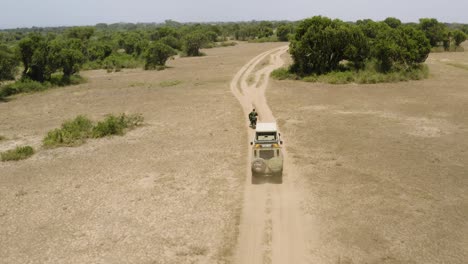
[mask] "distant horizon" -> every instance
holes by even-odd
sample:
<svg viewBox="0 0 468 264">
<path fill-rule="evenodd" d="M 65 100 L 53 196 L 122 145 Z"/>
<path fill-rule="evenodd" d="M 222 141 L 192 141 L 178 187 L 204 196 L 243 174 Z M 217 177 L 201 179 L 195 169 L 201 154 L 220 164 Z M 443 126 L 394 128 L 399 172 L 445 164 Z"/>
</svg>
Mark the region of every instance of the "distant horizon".
<svg viewBox="0 0 468 264">
<path fill-rule="evenodd" d="M 167 21 L 172 21 L 183 24 L 194 24 L 198 23 L 202 24 L 217 23 L 236 23 L 251 22 L 255 21 L 259 22 L 263 21 L 278 22 L 286 21 L 284 22 L 295 22 L 303 20 L 308 18 L 315 17 L 313 16 L 307 17 L 300 19 L 295 20 L 285 19 L 274 19 L 268 20 L 252 19 L 248 20 L 228 21 L 180 21 L 172 19 L 166 19 L 162 21 L 140 21 L 132 22 L 128 21 L 108 22 L 99 22 L 87 24 L 73 24 L 51 25 L 46 25 L 36 26 L 38 25 L 27 26 L 9 27 L 5 28 L 0 26 L 0 30 L 28 29 L 37 28 L 45 28 L 78 27 L 95 26 L 99 24 L 104 24 L 108 25 L 117 24 L 163 24 Z M 339 19 L 345 22 L 355 22 L 359 20 L 370 19 L 374 21 L 383 21 L 388 17 L 381 19 L 362 18 L 354 20 L 346 20 L 338 18 L 330 17 L 328 18 L 335 19 Z M 468 22 L 460 22 L 456 21 L 454 22 L 442 21 L 436 18 L 440 23 L 453 24 L 468 25 Z M 390 16 L 401 20 L 403 24 L 412 23 L 419 23 L 419 19 L 414 21 L 406 21 L 394 16 Z M 433 17 L 420 17 L 423 18 L 435 18 Z M 323 15 L 317 15 L 315 16 L 320 16 L 329 17 Z"/>
<path fill-rule="evenodd" d="M 42 27 L 56 27 L 93 26 L 100 23 L 112 24 L 119 23 L 163 23 L 166 19 L 184 23 L 236 22 L 261 21 L 297 21 L 318 15 L 345 21 L 356 21 L 362 19 L 371 19 L 375 21 L 381 21 L 388 17 L 394 17 L 399 19 L 404 23 L 417 23 L 420 18 L 435 18 L 440 22 L 447 23 L 468 24 L 468 17 L 465 12 L 468 8 L 468 0 L 453 0 L 448 4 L 444 2 L 432 0 L 358 0 L 344 1 L 336 0 L 318 1 L 290 0 L 286 2 L 281 0 L 241 0 L 231 1 L 209 0 L 174 0 L 170 1 L 146 0 L 102 0 L 98 1 L 88 0 L 2 0 L 2 16 L 0 16 L 0 29 L 8 29 Z"/>
</svg>

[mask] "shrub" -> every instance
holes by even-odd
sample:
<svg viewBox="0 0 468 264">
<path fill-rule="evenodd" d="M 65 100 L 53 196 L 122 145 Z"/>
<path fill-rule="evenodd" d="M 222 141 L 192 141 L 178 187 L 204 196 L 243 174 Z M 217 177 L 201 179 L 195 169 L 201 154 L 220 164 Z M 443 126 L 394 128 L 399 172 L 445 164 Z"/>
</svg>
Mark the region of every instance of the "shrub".
<svg viewBox="0 0 468 264">
<path fill-rule="evenodd" d="M 183 49 L 184 53 L 188 56 L 200 56 L 202 55 L 199 50 L 201 48 L 205 45 L 210 42 L 210 41 L 206 35 L 202 32 L 195 32 L 188 34 L 184 37 L 183 42 Z"/>
<path fill-rule="evenodd" d="M 237 42 L 231 42 L 226 41 L 219 43 L 219 46 L 222 47 L 236 46 L 237 44 Z"/>
<path fill-rule="evenodd" d="M 0 45 L 0 82 L 4 80 L 14 80 L 17 72 L 17 68 L 19 64 L 19 62 L 14 53 L 11 49 L 4 45 Z"/>
<path fill-rule="evenodd" d="M 47 89 L 51 87 L 51 84 L 47 82 L 43 83 L 37 82 L 39 81 L 34 81 L 27 78 L 24 78 L 14 83 L 7 85 L 3 88 L 1 93 L 5 95 L 6 96 L 8 96 L 20 93 L 35 92 L 42 91 Z"/>
<path fill-rule="evenodd" d="M 60 86 L 75 85 L 80 84 L 86 82 L 86 79 L 78 75 L 75 75 L 64 77 L 63 74 L 55 74 L 50 76 L 50 81 L 44 82 L 43 83 L 36 81 L 30 79 L 26 77 L 19 80 L 11 84 L 6 85 L 0 88 L 0 98 L 4 98 L 16 94 L 23 93 L 38 92 L 46 90 L 55 87 Z"/>
<path fill-rule="evenodd" d="M 164 81 L 159 83 L 159 86 L 162 87 L 168 87 L 175 86 L 182 83 L 182 81 L 178 80 L 174 80 L 170 81 Z"/>
<path fill-rule="evenodd" d="M 283 67 L 275 70 L 271 73 L 271 77 L 274 79 L 280 80 L 291 79 L 298 79 L 298 76 L 290 72 L 288 68 Z"/>
<path fill-rule="evenodd" d="M 78 116 L 73 120 L 64 122 L 60 129 L 56 129 L 49 131 L 47 135 L 43 140 L 43 144 L 47 147 L 70 146 L 76 146 L 84 143 L 90 136 L 92 132 L 93 126 L 92 122 L 88 118 L 84 116 Z"/>
<path fill-rule="evenodd" d="M 21 147 L 18 147 L 14 149 L 6 151 L 1 153 L 1 160 L 4 161 L 16 161 L 28 158 L 34 154 L 34 149 L 30 146 L 25 146 Z"/>
<path fill-rule="evenodd" d="M 159 42 L 155 42 L 151 44 L 147 50 L 144 55 L 146 62 L 145 66 L 145 70 L 152 69 L 156 69 L 161 66 L 165 66 L 166 61 L 172 56 L 177 54 L 175 50 L 169 46 L 163 43 Z"/>
<path fill-rule="evenodd" d="M 6 137 L 1 135 L 0 136 L 0 141 L 6 140 Z"/>
<path fill-rule="evenodd" d="M 376 68 L 378 65 L 376 61 L 368 61 L 365 69 L 358 71 L 336 71 L 321 75 L 312 74 L 302 78 L 303 81 L 310 82 L 320 82 L 334 84 L 345 84 L 350 83 L 369 84 L 382 83 L 395 82 L 424 79 L 428 77 L 429 73 L 428 67 L 425 65 L 417 65 L 407 69 L 402 69 L 384 73 L 378 72 Z M 301 79 L 296 75 L 289 73 L 285 68 L 280 68 L 272 73 L 272 77 L 280 80 L 287 79 Z"/>
<path fill-rule="evenodd" d="M 115 71 L 117 72 L 125 68 L 137 68 L 141 66 L 142 66 L 143 62 L 129 54 L 117 52 L 118 53 L 114 53 L 105 59 L 102 63 L 103 67 L 109 72 Z"/>
<path fill-rule="evenodd" d="M 105 120 L 100 122 L 93 128 L 92 133 L 93 138 L 99 138 L 112 135 L 123 135 L 126 129 L 131 129 L 142 124 L 144 118 L 140 115 L 128 115 L 122 114 L 118 116 L 111 115 L 107 116 Z"/>
</svg>

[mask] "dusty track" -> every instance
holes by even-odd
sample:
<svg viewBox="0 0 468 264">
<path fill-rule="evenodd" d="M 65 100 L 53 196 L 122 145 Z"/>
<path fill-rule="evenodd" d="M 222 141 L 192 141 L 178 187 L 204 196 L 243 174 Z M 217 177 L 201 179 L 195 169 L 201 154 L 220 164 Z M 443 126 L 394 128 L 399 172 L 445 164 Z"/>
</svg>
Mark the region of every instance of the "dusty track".
<svg viewBox="0 0 468 264">
<path fill-rule="evenodd" d="M 240 233 L 236 258 L 237 263 L 247 263 L 251 264 L 260 263 L 304 263 L 306 259 L 306 247 L 303 235 L 303 216 L 299 206 L 301 197 L 300 191 L 294 188 L 291 182 L 296 175 L 294 165 L 289 161 L 285 147 L 283 151 L 285 158 L 283 184 L 270 184 L 268 181 L 258 185 L 251 184 L 251 173 L 248 165 L 246 170 L 247 175 L 243 209 L 240 227 Z M 287 51 L 288 47 L 280 47 L 260 54 L 249 62 L 236 74 L 231 83 L 231 90 L 242 106 L 245 116 L 255 107 L 259 113 L 259 122 L 276 121 L 267 103 L 265 96 L 265 91 L 268 85 L 269 76 L 272 70 L 279 67 L 284 63 L 280 56 Z M 246 151 L 249 165 L 250 161 L 251 151 L 249 147 Z M 253 131 L 249 129 L 249 141 L 253 135 Z M 265 59 L 269 59 L 268 63 L 261 64 Z"/>
</svg>

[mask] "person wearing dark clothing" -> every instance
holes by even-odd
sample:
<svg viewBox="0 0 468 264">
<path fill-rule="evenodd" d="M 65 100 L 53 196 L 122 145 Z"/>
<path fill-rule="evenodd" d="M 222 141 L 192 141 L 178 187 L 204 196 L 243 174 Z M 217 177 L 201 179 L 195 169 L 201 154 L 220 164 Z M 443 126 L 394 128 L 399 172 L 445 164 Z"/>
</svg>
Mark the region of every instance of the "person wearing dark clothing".
<svg viewBox="0 0 468 264">
<path fill-rule="evenodd" d="M 254 108 L 249 114 L 250 126 L 253 127 L 256 125 L 258 114 Z"/>
</svg>

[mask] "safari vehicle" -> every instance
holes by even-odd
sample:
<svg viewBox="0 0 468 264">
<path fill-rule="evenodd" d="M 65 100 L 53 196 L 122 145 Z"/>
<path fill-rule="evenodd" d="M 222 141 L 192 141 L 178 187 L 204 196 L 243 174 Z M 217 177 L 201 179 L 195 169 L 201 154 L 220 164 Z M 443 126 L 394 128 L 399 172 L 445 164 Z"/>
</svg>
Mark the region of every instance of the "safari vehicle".
<svg viewBox="0 0 468 264">
<path fill-rule="evenodd" d="M 283 167 L 282 142 L 280 138 L 280 133 L 278 133 L 276 123 L 257 123 L 254 140 L 251 142 L 252 148 L 252 159 L 251 163 L 252 181 L 254 183 L 262 176 L 270 176 L 275 178 L 275 180 L 281 182 L 282 178 Z"/>
</svg>

